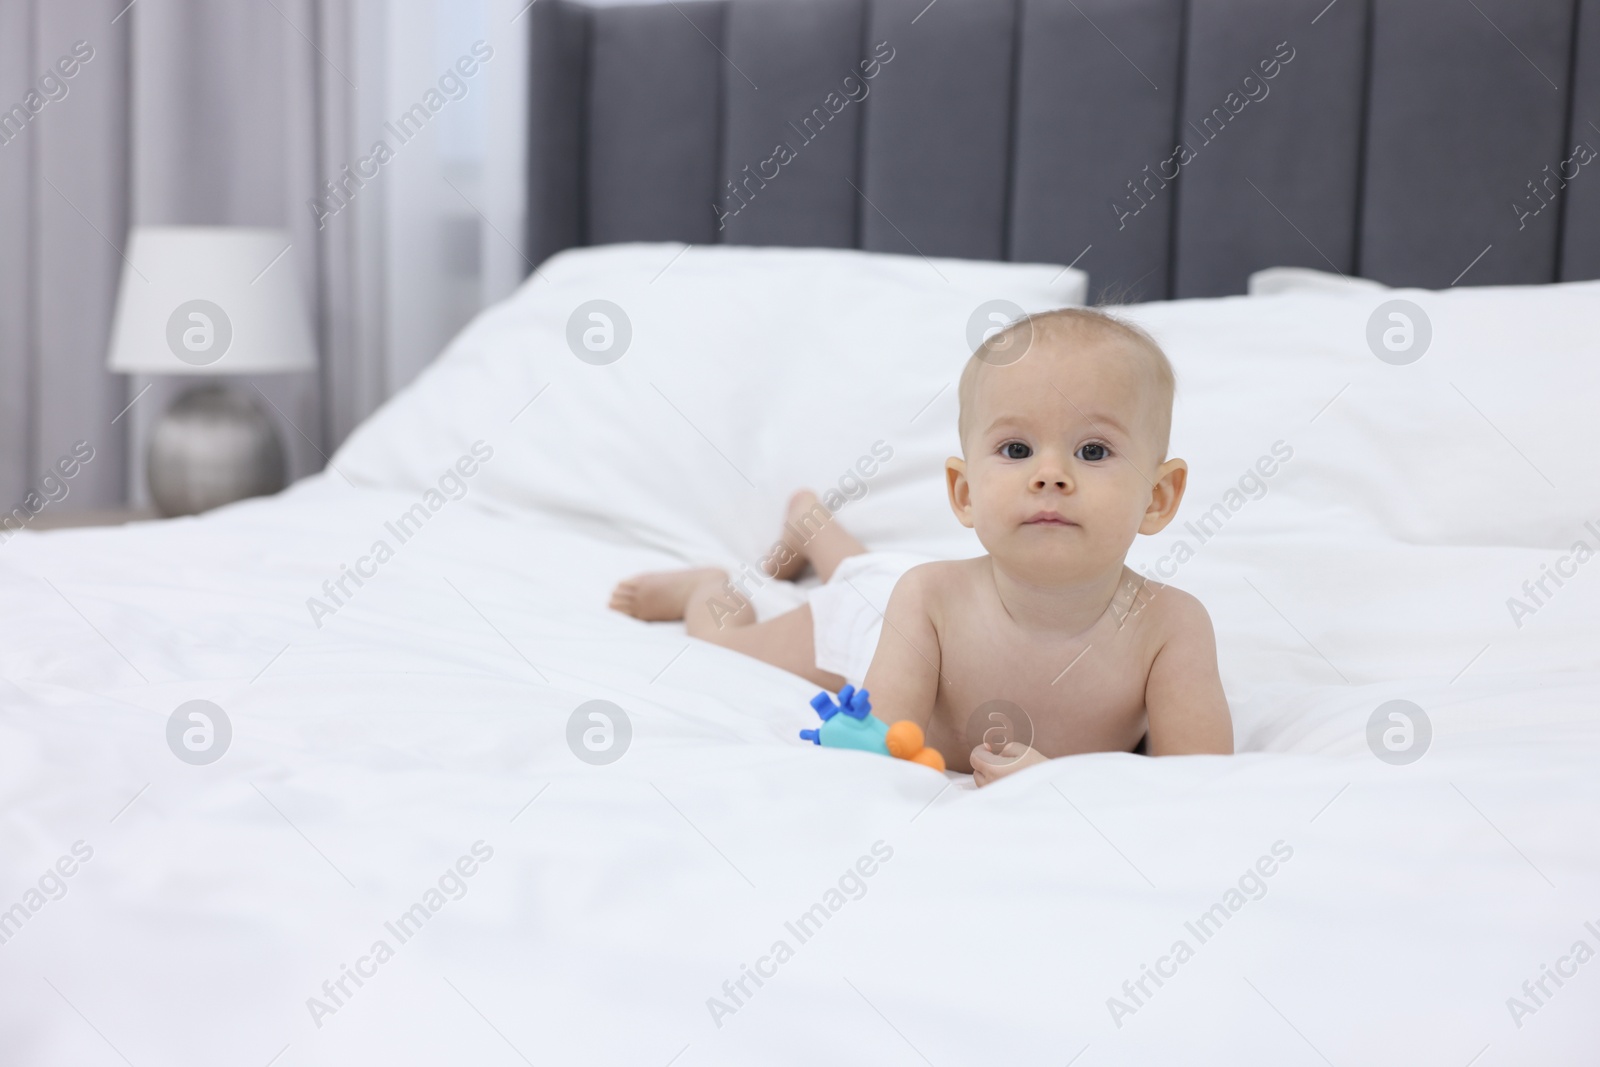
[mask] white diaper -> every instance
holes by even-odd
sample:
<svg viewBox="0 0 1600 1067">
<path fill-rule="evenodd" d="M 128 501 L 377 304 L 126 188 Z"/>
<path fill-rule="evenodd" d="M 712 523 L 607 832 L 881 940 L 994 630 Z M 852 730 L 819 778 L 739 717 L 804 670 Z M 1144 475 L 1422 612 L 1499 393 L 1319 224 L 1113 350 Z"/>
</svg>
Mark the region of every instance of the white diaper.
<svg viewBox="0 0 1600 1067">
<path fill-rule="evenodd" d="M 841 676 L 858 687 L 863 682 L 877 648 L 886 608 L 895 585 L 907 570 L 935 558 L 906 552 L 870 552 L 843 559 L 827 583 L 812 588 L 807 595 L 813 616 L 816 667 Z"/>
</svg>

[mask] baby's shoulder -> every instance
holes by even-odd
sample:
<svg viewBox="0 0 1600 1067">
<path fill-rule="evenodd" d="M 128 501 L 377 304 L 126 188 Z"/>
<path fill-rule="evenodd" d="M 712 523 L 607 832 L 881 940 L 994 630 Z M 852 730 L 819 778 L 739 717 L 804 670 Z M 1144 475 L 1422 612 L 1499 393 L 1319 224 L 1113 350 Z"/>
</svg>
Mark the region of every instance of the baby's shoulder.
<svg viewBox="0 0 1600 1067">
<path fill-rule="evenodd" d="M 1130 571 L 1127 583 L 1133 594 L 1127 611 L 1131 618 L 1143 614 L 1147 625 L 1161 638 L 1196 632 L 1210 632 L 1212 628 L 1208 612 L 1197 597 L 1175 586 L 1158 582 Z"/>
<path fill-rule="evenodd" d="M 896 596 L 929 610 L 952 601 L 968 597 L 980 573 L 976 565 L 983 563 L 981 558 L 969 560 L 943 560 L 923 562 L 906 570 L 895 587 Z"/>
</svg>

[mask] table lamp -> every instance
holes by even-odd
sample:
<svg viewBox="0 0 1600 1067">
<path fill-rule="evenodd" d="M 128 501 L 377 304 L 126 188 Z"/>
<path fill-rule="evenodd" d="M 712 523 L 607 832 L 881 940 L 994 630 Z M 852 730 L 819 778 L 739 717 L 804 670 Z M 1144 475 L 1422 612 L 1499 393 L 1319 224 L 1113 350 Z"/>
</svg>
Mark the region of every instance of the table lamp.
<svg viewBox="0 0 1600 1067">
<path fill-rule="evenodd" d="M 215 376 L 305 371 L 316 365 L 311 329 L 291 260 L 284 254 L 292 242 L 286 230 L 228 227 L 151 227 L 135 227 L 130 236 L 111 337 L 109 364 L 111 371 L 134 374 Z M 148 454 L 149 488 L 157 509 L 165 516 L 192 514 L 242 498 L 276 492 L 285 485 L 286 461 L 283 444 L 273 421 L 252 396 L 214 383 L 196 385 L 181 393 L 153 429 Z"/>
</svg>

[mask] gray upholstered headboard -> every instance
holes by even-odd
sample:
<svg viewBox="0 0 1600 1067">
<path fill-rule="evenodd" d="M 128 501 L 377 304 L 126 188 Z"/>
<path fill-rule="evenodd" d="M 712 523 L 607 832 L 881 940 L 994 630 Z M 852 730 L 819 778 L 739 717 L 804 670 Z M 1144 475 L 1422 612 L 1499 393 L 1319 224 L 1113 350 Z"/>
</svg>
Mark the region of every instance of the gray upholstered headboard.
<svg viewBox="0 0 1600 1067">
<path fill-rule="evenodd" d="M 902 253 L 1079 264 L 1097 291 L 1138 300 L 1242 293 L 1250 271 L 1282 263 L 1363 275 L 1396 285 L 1535 283 L 1600 277 L 1600 0 L 910 0 L 725 0 L 597 7 L 546 0 L 533 5 L 528 243 L 535 261 L 568 246 L 638 240 L 857 247 Z"/>
</svg>

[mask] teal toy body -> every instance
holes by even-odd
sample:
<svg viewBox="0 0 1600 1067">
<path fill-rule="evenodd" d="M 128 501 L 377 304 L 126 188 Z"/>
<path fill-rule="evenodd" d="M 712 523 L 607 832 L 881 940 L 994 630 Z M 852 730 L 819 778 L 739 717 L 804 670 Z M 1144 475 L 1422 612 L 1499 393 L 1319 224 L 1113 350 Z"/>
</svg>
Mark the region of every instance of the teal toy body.
<svg viewBox="0 0 1600 1067">
<path fill-rule="evenodd" d="M 840 691 L 837 705 L 829 693 L 820 691 L 810 702 L 823 722 L 817 729 L 801 729 L 800 738 L 822 746 L 853 749 L 889 755 L 886 739 L 889 726 L 872 714 L 868 691 L 847 685 Z"/>
<path fill-rule="evenodd" d="M 872 714 L 868 691 L 847 685 L 839 691 L 837 705 L 827 691 L 820 692 L 809 702 L 823 722 L 817 729 L 801 729 L 800 739 L 822 746 L 865 751 L 918 763 L 940 772 L 946 770 L 942 753 L 925 745 L 923 730 L 914 721 L 902 720 L 890 726 Z"/>
</svg>

